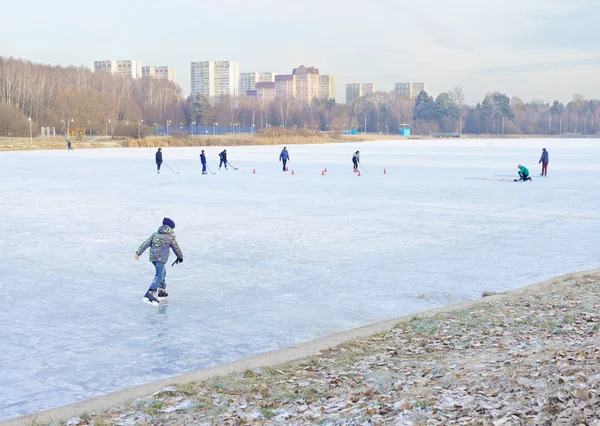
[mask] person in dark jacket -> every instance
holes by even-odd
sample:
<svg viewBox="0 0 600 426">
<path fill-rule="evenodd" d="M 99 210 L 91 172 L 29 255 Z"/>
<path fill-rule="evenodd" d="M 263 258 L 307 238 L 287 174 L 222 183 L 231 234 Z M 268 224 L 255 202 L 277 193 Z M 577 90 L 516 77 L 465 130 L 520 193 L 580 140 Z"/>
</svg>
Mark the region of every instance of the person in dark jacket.
<svg viewBox="0 0 600 426">
<path fill-rule="evenodd" d="M 158 298 L 163 298 L 169 296 L 166 292 L 166 264 L 168 260 L 171 248 L 177 256 L 177 263 L 183 262 L 183 254 L 176 240 L 174 231 L 175 225 L 174 221 L 165 217 L 162 223 L 163 225 L 145 241 L 140 246 L 136 252 L 135 259 L 139 261 L 139 256 L 143 254 L 146 249 L 150 248 L 149 257 L 150 262 L 155 266 L 155 277 L 148 290 L 144 296 L 143 301 L 156 306 L 160 303 Z"/>
<path fill-rule="evenodd" d="M 360 155 L 359 151 L 356 151 L 353 156 L 352 159 L 352 160 L 354 167 L 354 168 L 355 173 L 358 169 L 360 161 Z"/>
<path fill-rule="evenodd" d="M 72 151 L 73 150 L 71 141 L 67 139 L 67 143 L 68 151 Z"/>
<path fill-rule="evenodd" d="M 219 169 L 221 169 L 221 166 L 224 165 L 226 170 L 227 168 L 227 151 L 225 150 L 223 150 L 219 155 L 220 160 Z"/>
<path fill-rule="evenodd" d="M 163 162 L 162 154 L 162 150 L 163 149 L 159 148 L 155 155 L 155 159 L 157 167 L 157 173 L 160 173 L 160 169 Z"/>
<path fill-rule="evenodd" d="M 203 175 L 207 174 L 207 170 L 206 172 L 207 167 L 205 151 L 203 150 L 202 149 L 200 156 L 200 158 L 202 166 L 202 173 Z"/>
<path fill-rule="evenodd" d="M 541 157 L 538 164 L 542 163 L 542 172 L 539 176 L 547 176 L 547 171 L 549 160 L 549 155 L 546 149 L 547 148 L 543 148 Z"/>
<path fill-rule="evenodd" d="M 289 160 L 289 152 L 288 152 L 286 147 L 285 146 L 281 152 L 279 160 L 282 161 L 283 165 L 283 170 L 284 172 L 288 169 L 286 169 L 286 165 Z"/>
</svg>

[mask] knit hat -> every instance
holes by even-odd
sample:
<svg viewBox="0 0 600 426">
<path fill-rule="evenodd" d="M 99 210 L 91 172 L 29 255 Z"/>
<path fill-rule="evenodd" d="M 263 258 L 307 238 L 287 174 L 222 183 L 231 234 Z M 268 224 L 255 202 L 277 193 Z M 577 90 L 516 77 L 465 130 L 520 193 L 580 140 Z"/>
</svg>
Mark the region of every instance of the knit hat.
<svg viewBox="0 0 600 426">
<path fill-rule="evenodd" d="M 175 228 L 175 224 L 174 221 L 169 218 L 165 217 L 163 220 L 162 224 L 168 226 L 173 229 Z"/>
</svg>

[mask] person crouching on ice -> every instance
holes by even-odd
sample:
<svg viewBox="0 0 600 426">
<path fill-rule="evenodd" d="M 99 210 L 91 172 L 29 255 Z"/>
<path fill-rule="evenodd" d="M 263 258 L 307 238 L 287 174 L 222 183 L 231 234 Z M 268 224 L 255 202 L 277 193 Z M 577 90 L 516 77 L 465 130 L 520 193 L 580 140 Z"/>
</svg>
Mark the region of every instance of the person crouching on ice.
<svg viewBox="0 0 600 426">
<path fill-rule="evenodd" d="M 518 173 L 521 181 L 530 181 L 532 180 L 530 176 L 529 175 L 529 171 L 526 167 L 519 164 L 518 167 L 519 171 Z M 516 178 L 515 181 L 518 181 Z"/>
<path fill-rule="evenodd" d="M 140 246 L 136 252 L 135 259 L 139 261 L 139 256 L 143 254 L 146 249 L 150 248 L 149 257 L 150 262 L 154 264 L 155 268 L 155 277 L 144 297 L 143 301 L 156 307 L 159 303 L 158 297 L 167 297 L 165 280 L 166 276 L 166 266 L 171 248 L 177 257 L 177 263 L 183 262 L 183 254 L 176 240 L 174 231 L 175 225 L 174 221 L 165 217 L 162 222 L 162 226 L 145 241 Z"/>
</svg>

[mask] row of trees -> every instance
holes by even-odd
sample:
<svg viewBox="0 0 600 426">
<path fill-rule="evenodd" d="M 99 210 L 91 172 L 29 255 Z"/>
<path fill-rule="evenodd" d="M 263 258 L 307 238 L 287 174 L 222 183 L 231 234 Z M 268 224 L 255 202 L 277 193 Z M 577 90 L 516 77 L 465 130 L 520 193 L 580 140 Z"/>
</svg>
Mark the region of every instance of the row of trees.
<svg viewBox="0 0 600 426">
<path fill-rule="evenodd" d="M 165 80 L 147 79 L 135 80 L 123 76 L 106 73 L 93 73 L 90 69 L 83 67 L 65 67 L 37 64 L 17 59 L 0 57 L 0 135 L 29 135 L 29 116 L 35 124 L 34 129 L 41 127 L 54 127 L 65 132 L 67 125 L 72 131 L 98 134 L 102 134 L 117 130 L 129 129 L 137 134 L 137 123 L 142 119 L 145 123 L 164 122 L 168 119 L 181 120 L 185 118 L 186 103 L 178 86 Z M 136 124 L 129 127 L 126 123 Z"/>
<path fill-rule="evenodd" d="M 137 135 L 140 127 L 147 130 L 156 125 L 164 126 L 168 122 L 211 126 L 218 122 L 221 127 L 237 122 L 242 127 L 259 130 L 271 127 L 302 128 L 318 131 L 341 131 L 347 129 L 356 129 L 361 132 L 396 133 L 401 126 L 411 126 L 415 134 L 444 133 L 501 134 L 600 134 L 600 100 L 587 100 L 577 94 L 565 105 L 555 100 L 552 104 L 538 103 L 525 103 L 521 99 L 497 92 L 490 93 L 475 106 L 466 106 L 461 88 L 441 93 L 434 98 L 424 91 L 413 99 L 390 92 L 377 92 L 359 99 L 351 105 L 340 105 L 333 99 L 323 101 L 316 99 L 307 106 L 292 99 L 277 99 L 264 106 L 253 98 L 242 97 L 235 99 L 222 97 L 215 101 L 201 96 L 184 99 L 179 86 L 165 80 L 147 79 L 137 80 L 107 73 L 94 73 L 86 67 L 53 67 L 10 58 L 0 58 L 0 135 L 24 136 L 29 134 L 28 117 L 32 118 L 36 132 L 41 126 L 54 127 L 63 133 L 67 128 L 78 133 L 109 134 L 128 136 Z"/>
</svg>

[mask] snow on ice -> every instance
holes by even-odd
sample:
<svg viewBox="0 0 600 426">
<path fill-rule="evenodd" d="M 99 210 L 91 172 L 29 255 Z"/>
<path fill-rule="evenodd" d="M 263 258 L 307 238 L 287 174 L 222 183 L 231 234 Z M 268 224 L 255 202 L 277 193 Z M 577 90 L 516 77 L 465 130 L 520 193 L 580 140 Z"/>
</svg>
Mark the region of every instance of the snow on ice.
<svg viewBox="0 0 600 426">
<path fill-rule="evenodd" d="M 180 175 L 164 167 L 160 175 L 155 174 L 154 149 L 134 149 L 12 152 L 0 154 L 2 201 L 0 205 L 0 275 L 2 283 L 0 373 L 0 421 L 302 342 L 334 332 L 451 303 L 480 297 L 483 291 L 504 291 L 565 273 L 598 266 L 600 144 L 595 140 L 521 140 L 397 141 L 348 144 L 290 146 L 289 173 L 283 173 L 278 159 L 281 147 L 228 147 L 229 159 L 238 170 L 217 171 L 219 147 L 205 147 L 213 175 L 201 176 L 200 148 L 164 148 L 164 162 Z M 186 261 L 167 270 L 169 301 L 156 308 L 140 302 L 154 274 L 146 254 L 136 263 L 134 253 L 140 243 L 158 228 L 164 216 L 171 217 Z M 528 166 L 534 177 L 539 174 L 538 160 L 543 146 L 550 152 L 549 176 L 525 183 L 467 180 L 463 178 L 515 174 L 519 163 Z M 352 172 L 351 155 L 358 148 L 366 171 L 359 177 Z"/>
</svg>

